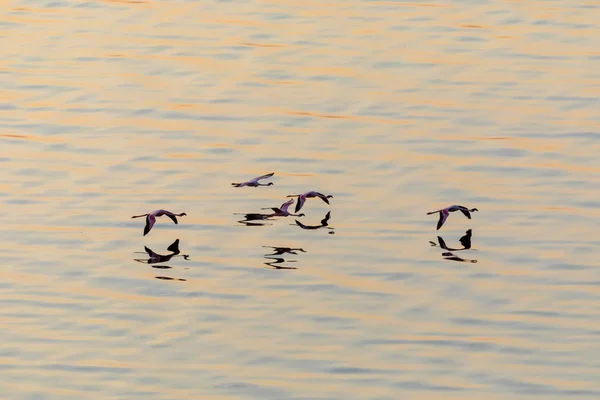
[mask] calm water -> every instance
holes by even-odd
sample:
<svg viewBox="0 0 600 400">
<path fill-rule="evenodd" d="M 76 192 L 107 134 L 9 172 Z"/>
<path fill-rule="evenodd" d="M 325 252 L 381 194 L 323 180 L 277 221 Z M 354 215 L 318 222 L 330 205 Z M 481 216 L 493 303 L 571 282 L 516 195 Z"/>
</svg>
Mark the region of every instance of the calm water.
<svg viewBox="0 0 600 400">
<path fill-rule="evenodd" d="M 2 207 L 0 289 L 2 398 L 16 399 L 192 399 L 427 399 L 600 398 L 600 275 L 598 262 L 600 209 L 600 1 L 552 1 L 342 1 L 68 1 L 16 1 L 0 16 L 0 203 Z M 333 195 L 330 206 L 310 198 L 297 221 L 306 226 L 318 226 L 330 210 L 327 228 L 303 229 L 293 217 L 241 223 L 245 214 L 284 203 L 286 195 L 314 189 Z M 144 220 L 129 217 L 159 208 L 188 213 L 177 226 L 163 217 L 146 237 L 142 236 Z M 440 231 L 434 230 L 438 218 L 425 213 L 452 204 L 478 208 L 471 221 L 454 212 Z M 229 184 L 274 171 L 273 187 L 236 189 Z M 462 248 L 459 240 L 470 228 L 472 249 L 451 251 L 440 248 L 439 234 L 447 248 Z M 149 262 L 144 247 L 167 258 Z M 179 254 L 166 250 L 178 238 Z"/>
</svg>

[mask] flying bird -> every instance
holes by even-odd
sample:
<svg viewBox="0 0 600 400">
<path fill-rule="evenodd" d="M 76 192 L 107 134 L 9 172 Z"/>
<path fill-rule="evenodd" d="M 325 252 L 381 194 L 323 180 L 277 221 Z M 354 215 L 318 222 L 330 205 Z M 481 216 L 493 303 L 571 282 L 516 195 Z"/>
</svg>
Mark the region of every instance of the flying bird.
<svg viewBox="0 0 600 400">
<path fill-rule="evenodd" d="M 332 194 L 327 196 L 321 193 L 314 191 L 310 191 L 302 194 L 289 195 L 285 197 L 298 197 L 298 200 L 296 205 L 295 212 L 298 212 L 303 206 L 307 198 L 312 198 L 317 197 L 322 199 L 326 204 L 330 204 L 328 200 L 328 198 L 333 198 Z"/>
<path fill-rule="evenodd" d="M 133 218 L 146 217 L 146 224 L 144 230 L 144 236 L 147 235 L 154 225 L 156 221 L 156 218 L 165 215 L 169 217 L 175 224 L 179 224 L 178 223 L 176 216 L 185 216 L 188 214 L 184 213 L 176 214 L 166 210 L 160 209 L 161 210 L 156 210 L 150 213 L 133 216 L 131 217 Z"/>
<path fill-rule="evenodd" d="M 242 187 L 247 186 L 252 187 L 265 186 L 269 186 L 274 184 L 271 182 L 264 184 L 259 183 L 260 180 L 268 178 L 274 175 L 274 172 L 267 174 L 255 178 L 246 182 L 240 183 L 233 183 L 230 185 L 237 187 Z"/>
<path fill-rule="evenodd" d="M 436 231 L 440 229 L 448 217 L 450 212 L 461 211 L 468 219 L 472 219 L 471 218 L 470 212 L 478 211 L 477 208 L 469 209 L 463 206 L 457 205 L 453 205 L 443 209 L 435 211 L 429 212 L 426 214 L 429 215 L 439 213 L 440 216 L 438 222 Z"/>
<path fill-rule="evenodd" d="M 304 216 L 306 215 L 302 213 L 298 214 L 293 214 L 288 211 L 289 206 L 294 202 L 294 199 L 290 199 L 290 200 L 282 204 L 279 208 L 275 207 L 267 208 L 261 208 L 264 209 L 270 209 L 274 211 L 275 212 L 269 216 L 285 216 L 283 217 L 291 216 L 295 216 L 299 217 Z"/>
</svg>

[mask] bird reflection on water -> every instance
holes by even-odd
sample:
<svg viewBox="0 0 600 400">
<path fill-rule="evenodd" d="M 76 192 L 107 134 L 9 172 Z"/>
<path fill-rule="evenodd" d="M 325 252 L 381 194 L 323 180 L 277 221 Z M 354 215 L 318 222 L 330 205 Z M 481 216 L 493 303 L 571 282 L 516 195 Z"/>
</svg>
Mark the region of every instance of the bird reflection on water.
<svg viewBox="0 0 600 400">
<path fill-rule="evenodd" d="M 244 224 L 248 226 L 256 226 L 273 225 L 269 223 L 257 222 L 255 221 L 260 221 L 271 220 L 271 217 L 280 217 L 295 216 L 300 217 L 305 215 L 303 213 L 297 214 L 293 214 L 288 211 L 289 206 L 294 203 L 294 199 L 290 199 L 284 203 L 279 207 L 275 207 L 261 208 L 264 210 L 272 210 L 273 212 L 268 214 L 258 213 L 250 213 L 244 214 L 236 213 L 233 215 L 244 215 L 245 219 L 238 221 L 239 223 Z"/>
<path fill-rule="evenodd" d="M 175 278 L 164 276 L 157 276 L 155 277 L 156 279 L 165 280 L 183 281 L 187 281 L 186 279 L 180 278 Z"/>
<path fill-rule="evenodd" d="M 268 246 L 263 246 L 261 247 L 268 248 L 272 248 L 273 250 L 273 254 L 266 254 L 265 256 L 275 255 L 279 255 L 287 253 L 290 254 L 297 255 L 296 251 L 306 252 L 304 249 L 300 248 L 279 247 Z"/>
<path fill-rule="evenodd" d="M 272 217 L 286 217 L 290 216 L 303 217 L 303 213 L 297 214 L 293 214 L 287 210 L 294 202 L 294 198 L 283 203 L 280 207 L 261 208 L 264 210 L 270 210 L 273 212 L 268 214 L 258 213 L 234 213 L 234 215 L 243 215 L 244 219 L 237 222 L 249 226 L 256 226 L 273 225 L 264 221 L 272 221 Z M 295 267 L 283 265 L 285 263 L 294 263 L 298 260 L 287 260 L 283 257 L 276 257 L 284 255 L 298 255 L 298 252 L 307 252 L 302 248 L 263 246 L 262 247 L 273 249 L 272 253 L 263 255 L 267 262 L 263 262 L 268 268 L 277 269 L 298 269 Z M 319 225 L 305 225 L 295 218 L 295 225 L 305 230 L 316 230 L 324 228 L 328 229 L 330 234 L 334 234 L 334 228 L 328 226 L 332 211 L 328 211 L 323 219 L 321 220 Z M 324 201 L 328 203 L 327 199 L 332 197 L 331 195 L 327 196 L 322 195 Z M 314 196 L 305 196 L 308 197 L 314 197 L 321 194 L 318 193 Z M 290 195 L 290 197 L 299 195 Z"/>
<path fill-rule="evenodd" d="M 237 213 L 233 215 L 244 215 L 244 219 L 238 221 L 238 223 L 248 226 L 258 226 L 273 225 L 270 223 L 260 222 L 263 221 L 267 221 L 267 220 L 271 221 L 272 214 L 253 213 L 241 214 Z"/>
<path fill-rule="evenodd" d="M 308 230 L 315 230 L 323 228 L 329 229 L 329 234 L 335 234 L 334 229 L 336 229 L 328 226 L 328 222 L 331 216 L 331 211 L 328 211 L 324 218 L 320 221 L 322 223 L 319 225 L 306 225 L 301 222 L 297 220 L 295 220 L 296 225 L 303 229 Z"/>
<path fill-rule="evenodd" d="M 172 254 L 162 255 L 157 253 L 144 245 L 145 253 L 150 257 L 146 259 L 134 258 L 134 261 L 147 264 L 155 264 L 163 263 L 167 262 L 173 258 L 173 257 L 180 256 L 185 260 L 189 260 L 189 255 L 180 254 L 179 245 L 179 239 L 177 239 L 167 248 Z M 154 278 L 164 280 L 169 280 L 186 281 L 186 279 L 178 278 L 174 278 L 163 276 L 157 276 Z M 165 265 L 151 265 L 152 268 L 165 270 L 168 269 L 172 269 L 172 267 Z"/>
<path fill-rule="evenodd" d="M 438 241 L 438 244 L 432 241 L 429 242 L 432 247 L 438 247 L 438 246 L 442 249 L 447 251 L 442 253 L 442 257 L 446 260 L 453 261 L 464 262 L 477 263 L 477 260 L 473 259 L 468 259 L 459 257 L 452 253 L 453 252 L 461 251 L 466 250 L 475 250 L 471 248 L 471 244 L 472 230 L 470 229 L 458 240 L 464 248 L 451 248 L 447 246 L 443 238 L 439 236 L 437 237 Z"/>
<path fill-rule="evenodd" d="M 295 260 L 287 260 L 282 257 L 271 257 L 274 256 L 288 254 L 298 255 L 297 251 L 306 252 L 304 249 L 300 248 L 280 247 L 268 246 L 264 246 L 262 247 L 274 249 L 272 254 L 265 254 L 264 258 L 269 261 L 264 263 L 264 264 L 273 269 L 297 269 L 296 267 L 292 267 L 281 265 L 285 262 L 292 263 L 298 262 Z"/>
<path fill-rule="evenodd" d="M 262 208 L 264 210 L 271 209 L 273 212 L 272 216 L 278 216 L 283 217 L 292 216 L 301 217 L 306 215 L 304 213 L 294 214 L 287 210 L 294 203 L 294 199 L 290 199 L 282 204 L 278 207 L 274 207 Z"/>
<path fill-rule="evenodd" d="M 275 265 L 278 264 L 283 263 L 287 261 L 288 262 L 298 262 L 295 260 L 286 260 L 283 258 L 277 258 L 265 257 L 265 259 L 270 260 L 272 261 L 268 262 L 263 263 L 274 269 L 290 269 L 288 270 L 294 269 L 298 269 L 295 267 L 290 267 L 279 265 Z"/>
</svg>

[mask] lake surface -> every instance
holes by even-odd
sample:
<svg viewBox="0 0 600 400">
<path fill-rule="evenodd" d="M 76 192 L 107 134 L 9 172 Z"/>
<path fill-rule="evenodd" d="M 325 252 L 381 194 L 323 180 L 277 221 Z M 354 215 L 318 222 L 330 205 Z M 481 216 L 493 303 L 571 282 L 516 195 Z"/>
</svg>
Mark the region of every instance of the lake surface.
<svg viewBox="0 0 600 400">
<path fill-rule="evenodd" d="M 0 203 L 2 207 L 0 289 L 2 397 L 9 399 L 447 399 L 600 399 L 600 236 L 600 1 L 344 1 L 14 1 L 0 16 Z M 288 195 L 311 190 L 333 195 L 329 204 L 310 198 L 301 210 L 306 216 L 245 221 L 243 215 L 282 205 Z M 143 237 L 144 220 L 129 217 L 160 208 L 187 213 L 176 226 L 165 216 Z M 479 208 L 469 220 L 457 212 L 436 232 L 437 215 L 425 214 L 453 204 Z M 230 184 L 273 171 L 273 187 L 233 188 Z M 458 241 L 470 231 L 471 249 Z M 150 258 L 144 247 L 166 258 Z M 176 240 L 179 252 L 167 250 Z"/>
</svg>

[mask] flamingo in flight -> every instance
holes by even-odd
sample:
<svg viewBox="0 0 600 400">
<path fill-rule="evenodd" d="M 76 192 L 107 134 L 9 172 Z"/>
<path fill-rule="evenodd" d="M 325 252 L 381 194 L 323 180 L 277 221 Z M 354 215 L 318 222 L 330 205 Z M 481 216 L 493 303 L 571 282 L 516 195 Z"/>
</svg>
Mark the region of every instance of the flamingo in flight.
<svg viewBox="0 0 600 400">
<path fill-rule="evenodd" d="M 273 185 L 273 183 L 271 182 L 264 184 L 259 183 L 260 180 L 268 178 L 274 175 L 274 172 L 267 174 L 255 178 L 246 182 L 240 183 L 232 183 L 232 186 L 238 187 L 242 187 L 246 186 L 250 187 L 267 186 Z"/>
<path fill-rule="evenodd" d="M 469 208 L 459 205 L 453 205 L 439 210 L 426 213 L 429 215 L 439 213 L 440 217 L 438 221 L 437 227 L 436 231 L 440 229 L 448 217 L 450 212 L 461 211 L 468 219 L 472 219 L 471 218 L 470 212 L 478 211 L 477 208 L 467 209 Z"/>
<path fill-rule="evenodd" d="M 328 200 L 328 198 L 333 198 L 332 194 L 327 196 L 319 192 L 314 191 L 310 191 L 302 194 L 291 195 L 285 196 L 288 197 L 298 197 L 298 201 L 296 205 L 295 212 L 298 212 L 303 206 L 307 198 L 312 198 L 317 197 L 322 199 L 326 204 L 330 204 Z"/>
<path fill-rule="evenodd" d="M 298 214 L 293 214 L 288 211 L 289 206 L 294 202 L 294 199 L 291 199 L 286 202 L 282 204 L 279 208 L 274 207 L 268 208 L 261 208 L 264 209 L 270 209 L 274 211 L 275 212 L 269 216 L 281 216 L 285 217 L 290 216 L 295 216 L 299 217 L 304 216 L 306 215 L 302 213 Z"/>
<path fill-rule="evenodd" d="M 147 235 L 154 225 L 156 221 L 156 218 L 165 215 L 169 217 L 175 224 L 179 224 L 176 217 L 186 216 L 186 213 L 182 213 L 176 214 L 166 210 L 160 209 L 161 210 L 156 210 L 150 213 L 133 216 L 131 217 L 133 218 L 146 217 L 146 224 L 144 230 L 144 236 Z"/>
</svg>

